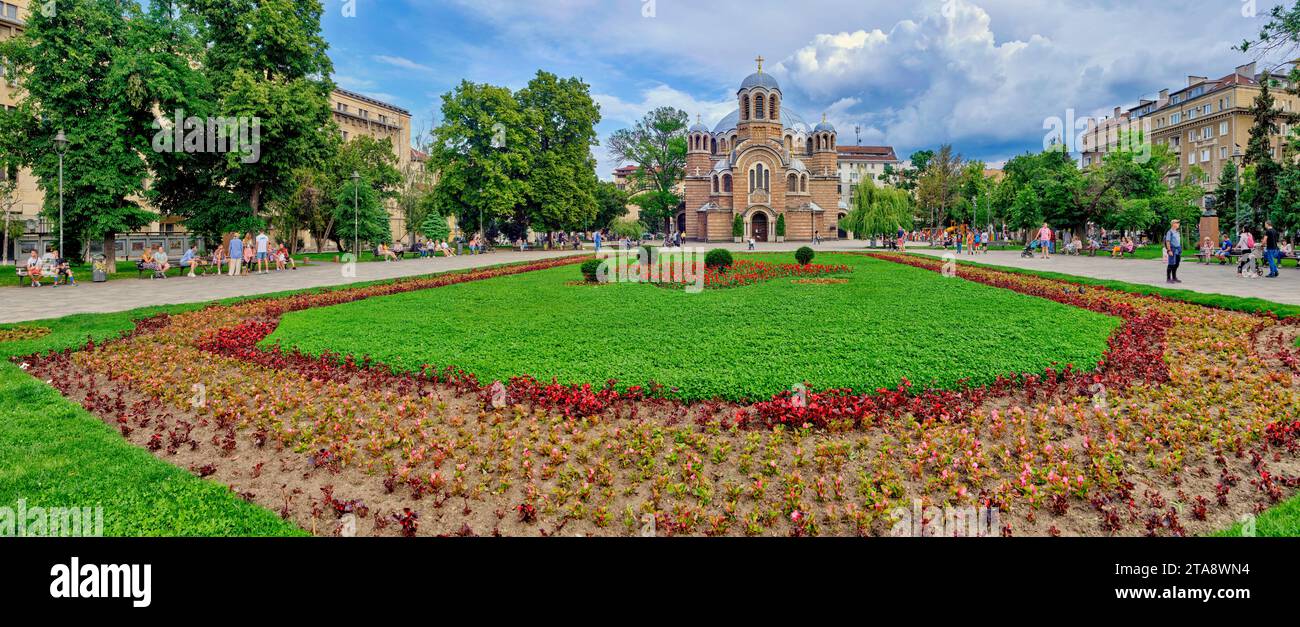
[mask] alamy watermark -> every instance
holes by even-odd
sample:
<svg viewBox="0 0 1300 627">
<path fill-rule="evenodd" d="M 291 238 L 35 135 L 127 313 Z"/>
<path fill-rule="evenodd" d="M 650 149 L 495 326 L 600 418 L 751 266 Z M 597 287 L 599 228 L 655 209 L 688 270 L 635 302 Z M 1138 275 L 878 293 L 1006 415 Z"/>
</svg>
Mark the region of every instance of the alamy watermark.
<svg viewBox="0 0 1300 627">
<path fill-rule="evenodd" d="M 922 507 L 920 499 L 915 499 L 911 508 L 898 507 L 891 510 L 890 515 L 894 522 L 889 534 L 893 537 L 997 537 L 1001 530 L 999 508 L 969 506 L 940 508 L 936 506 Z"/>
<path fill-rule="evenodd" d="M 103 537 L 104 515 L 103 506 L 89 507 L 29 507 L 25 499 L 19 498 L 15 507 L 7 506 L 0 506 L 0 537 Z"/>
<path fill-rule="evenodd" d="M 635 249 L 603 248 L 595 254 L 601 262 L 596 277 L 599 283 L 631 283 L 680 284 L 685 286 L 685 292 L 696 294 L 704 290 L 706 250 L 696 247 L 662 248 L 639 247 Z"/>
<path fill-rule="evenodd" d="M 152 149 L 157 152 L 206 153 L 232 153 L 240 155 L 240 161 L 246 164 L 257 163 L 260 159 L 261 120 L 257 117 L 208 117 L 186 116 L 184 110 L 176 109 L 171 119 L 156 119 L 152 125 L 156 132 L 152 141 Z"/>
<path fill-rule="evenodd" d="M 1095 153 L 1130 152 L 1134 154 L 1134 160 L 1138 163 L 1147 163 L 1152 156 L 1151 125 L 1149 118 L 1125 119 L 1111 119 L 1088 116 L 1078 116 L 1073 108 L 1068 108 L 1064 118 L 1053 116 L 1044 119 L 1043 129 L 1048 131 L 1043 138 L 1044 151 L 1063 150 L 1068 153 L 1075 152 Z M 1097 144 L 1089 146 L 1087 139 L 1091 135 Z"/>
</svg>

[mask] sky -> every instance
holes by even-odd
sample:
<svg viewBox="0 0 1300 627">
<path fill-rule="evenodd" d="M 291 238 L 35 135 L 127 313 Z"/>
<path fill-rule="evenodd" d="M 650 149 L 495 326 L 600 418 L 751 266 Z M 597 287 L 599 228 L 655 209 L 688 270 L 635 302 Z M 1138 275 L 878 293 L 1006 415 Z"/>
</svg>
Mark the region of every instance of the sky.
<svg viewBox="0 0 1300 627">
<path fill-rule="evenodd" d="M 1260 31 L 1275 0 L 895 0 L 324 0 L 323 25 L 338 85 L 411 110 L 413 132 L 427 131 L 437 123 L 441 96 L 464 80 L 519 89 L 540 69 L 585 80 L 601 107 L 600 146 L 593 147 L 601 179 L 609 179 L 616 164 L 604 145 L 611 132 L 628 127 L 654 106 L 676 106 L 712 127 L 735 107 L 738 84 L 756 69 L 755 57 L 765 57 L 764 70 L 779 80 L 787 107 L 814 124 L 824 115 L 838 128 L 840 144 L 892 145 L 904 160 L 913 151 L 950 143 L 961 155 L 997 166 L 1014 155 L 1042 149 L 1048 121 L 1109 115 L 1115 106 L 1131 106 L 1161 90 L 1185 87 L 1190 74 L 1219 79 L 1256 58 L 1231 48 Z"/>
</svg>

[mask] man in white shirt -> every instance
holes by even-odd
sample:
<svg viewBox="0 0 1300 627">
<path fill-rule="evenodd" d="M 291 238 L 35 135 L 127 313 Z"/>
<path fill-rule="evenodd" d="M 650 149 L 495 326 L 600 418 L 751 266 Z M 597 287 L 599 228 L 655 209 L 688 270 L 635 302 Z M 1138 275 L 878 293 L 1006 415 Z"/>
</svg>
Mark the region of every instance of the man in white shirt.
<svg viewBox="0 0 1300 627">
<path fill-rule="evenodd" d="M 258 234 L 255 239 L 256 245 L 256 254 L 259 271 L 259 273 L 265 274 L 268 270 L 268 252 L 269 236 L 263 231 Z"/>
</svg>

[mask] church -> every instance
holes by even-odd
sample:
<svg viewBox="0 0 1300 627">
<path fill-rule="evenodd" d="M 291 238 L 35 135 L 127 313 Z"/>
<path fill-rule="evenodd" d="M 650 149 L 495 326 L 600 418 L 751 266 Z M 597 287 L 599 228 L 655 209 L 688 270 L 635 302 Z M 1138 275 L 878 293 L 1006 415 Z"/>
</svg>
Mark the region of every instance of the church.
<svg viewBox="0 0 1300 627">
<path fill-rule="evenodd" d="M 786 240 L 807 242 L 816 236 L 828 240 L 844 237 L 837 224 L 848 212 L 840 198 L 836 129 L 823 118 L 814 128 L 796 113 L 784 107 L 782 91 L 774 77 L 762 71 L 763 57 L 757 58 L 758 70 L 744 79 L 737 92 L 738 109 L 720 121 L 711 131 L 699 121 L 689 129 L 685 182 L 685 203 L 676 216 L 677 227 L 686 238 L 701 241 L 732 241 L 735 215 L 743 217 L 745 238 L 761 242 L 777 240 L 777 218 L 784 215 Z"/>
</svg>

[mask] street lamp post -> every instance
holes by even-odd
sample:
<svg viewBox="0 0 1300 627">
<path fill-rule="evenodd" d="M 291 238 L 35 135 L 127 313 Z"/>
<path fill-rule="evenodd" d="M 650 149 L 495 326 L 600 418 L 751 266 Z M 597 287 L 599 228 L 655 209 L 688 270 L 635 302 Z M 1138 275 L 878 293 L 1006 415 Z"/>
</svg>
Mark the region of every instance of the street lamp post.
<svg viewBox="0 0 1300 627">
<path fill-rule="evenodd" d="M 353 253 L 356 261 L 360 262 L 359 251 L 359 211 L 358 206 L 360 174 L 355 170 L 350 177 L 354 187 L 354 246 Z"/>
<path fill-rule="evenodd" d="M 1234 151 L 1232 157 L 1234 162 L 1237 166 L 1235 202 L 1234 223 L 1236 231 L 1235 235 L 1241 232 L 1240 216 L 1241 212 L 1240 204 L 1242 173 L 1241 163 L 1243 155 L 1239 144 L 1234 144 Z"/>
<path fill-rule="evenodd" d="M 59 156 L 59 255 L 66 258 L 67 254 L 64 248 L 64 184 L 63 180 L 64 158 L 67 149 L 68 141 L 63 130 L 60 129 L 53 141 Z"/>
</svg>

